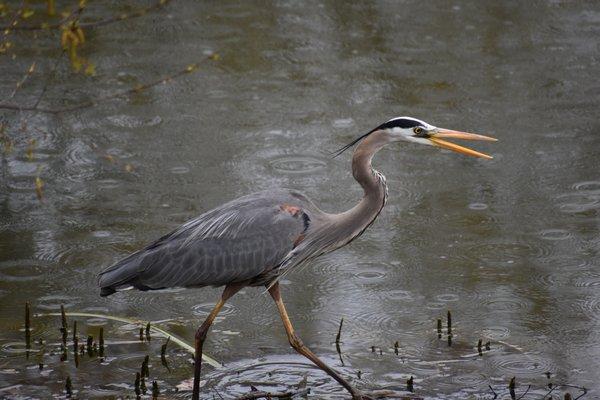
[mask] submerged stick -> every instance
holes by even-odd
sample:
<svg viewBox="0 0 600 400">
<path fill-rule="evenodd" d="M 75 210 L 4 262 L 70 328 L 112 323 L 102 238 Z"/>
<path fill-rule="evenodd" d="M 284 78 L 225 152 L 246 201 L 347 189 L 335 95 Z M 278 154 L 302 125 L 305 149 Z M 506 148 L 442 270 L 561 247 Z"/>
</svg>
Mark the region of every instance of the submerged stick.
<svg viewBox="0 0 600 400">
<path fill-rule="evenodd" d="M 158 384 L 156 380 L 153 380 L 152 385 L 152 398 L 154 399 L 158 399 L 160 392 Z"/>
<path fill-rule="evenodd" d="M 340 346 L 339 345 L 341 336 L 342 327 L 343 327 L 344 318 L 342 317 L 340 321 L 339 327 L 338 330 L 335 341 L 336 345 Z"/>
<path fill-rule="evenodd" d="M 167 359 L 166 358 L 166 352 L 170 337 L 167 337 L 167 339 L 165 343 L 161 345 L 161 363 L 170 373 L 170 370 Z"/>
<path fill-rule="evenodd" d="M 438 339 L 441 339 L 442 335 L 442 320 L 443 319 L 439 318 L 437 320 L 437 327 Z"/>
<path fill-rule="evenodd" d="M 410 392 L 414 392 L 414 385 L 413 376 L 411 376 L 407 381 L 407 388 L 406 390 Z"/>
<path fill-rule="evenodd" d="M 344 320 L 342 316 L 336 337 L 335 342 L 336 350 L 337 352 L 342 366 L 344 366 L 344 361 L 343 361 L 341 349 L 340 344 L 341 332 Z"/>
<path fill-rule="evenodd" d="M 448 346 L 451 346 L 452 344 L 452 340 L 453 336 L 452 331 L 452 319 L 451 312 L 449 309 L 447 312 L 447 328 L 448 342 Z"/>
<path fill-rule="evenodd" d="M 162 345 L 161 346 L 161 357 L 165 357 L 168 344 L 170 340 L 170 336 L 169 338 L 168 336 L 166 342 Z"/>
<path fill-rule="evenodd" d="M 102 319 L 111 320 L 134 325 L 141 322 L 138 320 L 120 317 L 108 315 L 82 312 L 67 312 L 66 316 L 77 317 L 100 318 Z M 169 338 L 176 344 L 190 353 L 195 355 L 195 350 L 193 346 L 190 345 L 178 337 L 164 330 L 153 325 L 151 329 L 165 338 Z M 202 356 L 203 361 L 216 368 L 220 368 L 223 366 L 219 362 L 203 353 Z M 39 316 L 52 316 L 59 315 L 56 313 L 43 313 L 35 315 Z"/>
<path fill-rule="evenodd" d="M 140 375 L 141 373 L 142 378 L 147 377 L 149 377 L 149 366 L 148 368 L 149 360 L 149 355 L 146 355 L 142 363 L 141 370 Z"/>
<path fill-rule="evenodd" d="M 66 329 L 68 328 L 68 326 L 66 314 L 65 310 L 64 305 L 61 304 L 60 308 L 61 312 L 61 326 Z"/>
<path fill-rule="evenodd" d="M 261 398 L 270 399 L 291 399 L 289 398 L 304 396 L 310 393 L 310 389 L 302 389 L 297 391 L 277 392 L 268 392 L 256 390 L 250 392 L 246 394 L 236 398 L 236 400 L 246 400 L 263 399 Z"/>
<path fill-rule="evenodd" d="M 103 357 L 104 355 L 104 336 L 103 327 L 100 327 L 99 336 L 99 353 L 100 357 Z"/>
<path fill-rule="evenodd" d="M 151 328 L 151 324 L 149 321 L 146 325 L 145 332 L 145 336 L 147 341 L 151 341 L 151 337 L 150 332 Z"/>
<path fill-rule="evenodd" d="M 88 335 L 87 340 L 87 352 L 90 357 L 94 354 L 93 344 L 94 346 L 94 344 L 92 335 Z"/>
<path fill-rule="evenodd" d="M 515 391 L 516 386 L 515 377 L 512 377 L 509 383 L 509 389 L 510 395 L 512 400 L 516 400 L 516 396 Z"/>
<path fill-rule="evenodd" d="M 73 324 L 73 334 L 72 339 L 74 347 L 75 350 L 73 351 L 77 352 L 78 345 L 77 326 L 77 321 L 74 321 Z"/>
<path fill-rule="evenodd" d="M 136 372 L 136 377 L 134 383 L 134 389 L 136 396 L 140 396 L 141 392 L 140 387 L 140 379 L 141 377 L 139 372 Z"/>
<path fill-rule="evenodd" d="M 479 339 L 478 342 L 477 347 L 478 353 L 481 357 L 482 355 L 482 339 Z"/>
<path fill-rule="evenodd" d="M 30 309 L 30 303 L 26 301 L 25 308 L 25 330 L 26 348 L 29 349 L 31 348 L 31 330 Z"/>
<path fill-rule="evenodd" d="M 65 386 L 66 397 L 70 398 L 72 395 L 72 382 L 70 376 L 67 376 Z"/>
</svg>

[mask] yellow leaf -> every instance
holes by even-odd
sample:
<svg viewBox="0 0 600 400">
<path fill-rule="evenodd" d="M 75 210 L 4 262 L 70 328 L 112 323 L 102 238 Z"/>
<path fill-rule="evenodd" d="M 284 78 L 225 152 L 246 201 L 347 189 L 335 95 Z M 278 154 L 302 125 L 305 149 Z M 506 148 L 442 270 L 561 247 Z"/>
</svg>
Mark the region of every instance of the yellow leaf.
<svg viewBox="0 0 600 400">
<path fill-rule="evenodd" d="M 56 14 L 55 5 L 55 0 L 47 0 L 47 12 L 49 16 L 53 16 Z"/>
<path fill-rule="evenodd" d="M 84 71 L 85 74 L 89 76 L 95 76 L 96 74 L 95 66 L 93 63 L 89 62 L 88 62 Z"/>
<path fill-rule="evenodd" d="M 35 179 L 35 187 L 37 196 L 40 201 L 43 199 L 43 186 L 44 184 L 42 180 L 38 175 Z"/>
<path fill-rule="evenodd" d="M 72 66 L 75 72 L 80 72 L 82 67 L 82 63 L 81 62 L 78 58 L 74 58 L 72 61 Z"/>
<path fill-rule="evenodd" d="M 109 162 L 114 163 L 115 161 L 115 160 L 113 156 L 109 154 L 105 154 L 105 160 L 106 158 Z"/>
<path fill-rule="evenodd" d="M 28 71 L 28 74 L 32 74 L 34 72 L 36 63 L 34 62 L 33 62 Z"/>
<path fill-rule="evenodd" d="M 186 72 L 192 72 L 196 70 L 197 68 L 198 70 L 198 65 L 196 64 L 191 64 L 186 67 Z"/>
<path fill-rule="evenodd" d="M 133 172 L 134 169 L 132 165 L 130 164 L 126 164 L 125 167 L 125 171 L 130 173 Z"/>
<path fill-rule="evenodd" d="M 61 34 L 60 42 L 63 49 L 65 49 L 67 48 L 67 44 L 68 40 L 67 31 L 65 30 L 63 30 Z"/>
<path fill-rule="evenodd" d="M 34 10 L 30 9 L 23 9 L 21 13 L 21 15 L 23 19 L 27 19 L 31 17 L 34 13 Z"/>
<path fill-rule="evenodd" d="M 83 30 L 79 27 L 76 27 L 75 30 L 75 32 L 81 44 L 85 42 L 85 38 Z"/>
</svg>

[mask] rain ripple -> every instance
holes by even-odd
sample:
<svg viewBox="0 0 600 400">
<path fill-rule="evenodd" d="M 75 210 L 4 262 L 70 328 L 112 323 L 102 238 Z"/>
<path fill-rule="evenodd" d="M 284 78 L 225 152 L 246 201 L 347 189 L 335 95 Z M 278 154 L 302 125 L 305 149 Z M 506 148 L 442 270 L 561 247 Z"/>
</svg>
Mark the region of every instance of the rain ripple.
<svg viewBox="0 0 600 400">
<path fill-rule="evenodd" d="M 574 190 L 573 192 L 565 193 L 557 197 L 558 202 L 560 203 L 559 208 L 562 212 L 569 213 L 580 213 L 598 209 L 600 208 L 600 181 L 585 181 L 577 183 L 572 186 Z"/>
<path fill-rule="evenodd" d="M 269 165 L 275 170 L 282 173 L 295 174 L 307 174 L 316 172 L 325 168 L 327 164 L 323 161 L 310 156 L 303 156 L 299 155 L 295 156 L 287 156 L 279 157 L 270 161 Z"/>
<path fill-rule="evenodd" d="M 34 260 L 9 260 L 7 261 L 0 262 L 0 280 L 10 282 L 28 282 L 43 279 L 45 267 L 39 263 L 41 262 Z"/>
<path fill-rule="evenodd" d="M 527 378 L 537 378 L 549 371 L 554 372 L 556 368 L 554 364 L 549 360 L 538 355 L 526 354 L 505 354 L 495 356 L 490 363 L 494 371 L 502 371 L 508 376 L 517 376 L 522 379 Z"/>
</svg>

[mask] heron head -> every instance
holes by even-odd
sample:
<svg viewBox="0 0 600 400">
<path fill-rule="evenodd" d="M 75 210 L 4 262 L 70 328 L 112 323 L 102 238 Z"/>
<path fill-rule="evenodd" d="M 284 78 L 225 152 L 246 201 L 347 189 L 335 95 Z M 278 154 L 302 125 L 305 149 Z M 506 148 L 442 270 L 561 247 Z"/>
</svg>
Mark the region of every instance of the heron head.
<svg viewBox="0 0 600 400">
<path fill-rule="evenodd" d="M 353 142 L 341 148 L 337 153 L 339 154 L 368 136 L 375 134 L 381 136 L 386 143 L 404 141 L 443 148 L 464 154 L 476 157 L 491 159 L 492 156 L 450 142 L 444 139 L 455 139 L 489 141 L 497 141 L 497 139 L 486 136 L 436 127 L 421 120 L 410 117 L 398 117 L 389 120 L 353 141 Z"/>
</svg>

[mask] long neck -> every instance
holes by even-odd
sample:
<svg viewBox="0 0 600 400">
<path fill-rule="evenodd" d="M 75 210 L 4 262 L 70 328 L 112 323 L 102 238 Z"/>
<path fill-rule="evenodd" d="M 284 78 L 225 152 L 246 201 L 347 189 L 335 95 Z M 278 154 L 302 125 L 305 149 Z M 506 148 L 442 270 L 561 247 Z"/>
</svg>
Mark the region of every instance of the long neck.
<svg viewBox="0 0 600 400">
<path fill-rule="evenodd" d="M 363 196 L 359 203 L 351 209 L 339 215 L 339 222 L 348 227 L 352 227 L 355 231 L 352 235 L 352 239 L 358 235 L 371 224 L 378 215 L 385 204 L 387 197 L 387 188 L 385 178 L 382 174 L 372 168 L 371 161 L 374 155 L 384 146 L 388 143 L 385 137 L 376 132 L 363 139 L 354 151 L 352 162 L 352 168 L 353 176 L 363 189 Z"/>
</svg>

